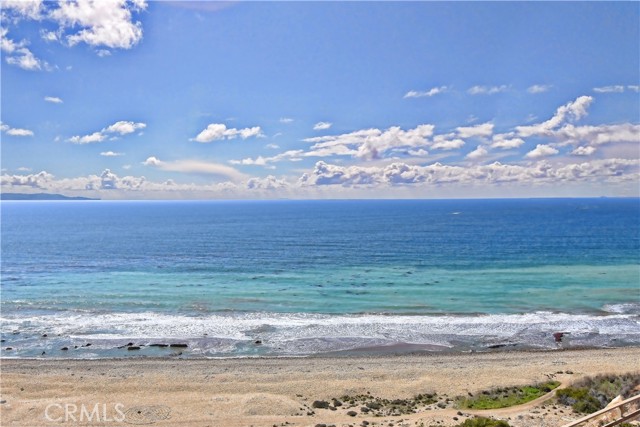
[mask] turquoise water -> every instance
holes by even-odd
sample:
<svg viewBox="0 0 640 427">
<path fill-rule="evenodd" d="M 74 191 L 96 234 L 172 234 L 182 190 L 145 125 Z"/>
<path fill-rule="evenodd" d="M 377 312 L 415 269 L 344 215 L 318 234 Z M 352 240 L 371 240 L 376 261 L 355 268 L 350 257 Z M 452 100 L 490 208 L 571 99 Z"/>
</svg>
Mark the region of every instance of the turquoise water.
<svg viewBox="0 0 640 427">
<path fill-rule="evenodd" d="M 638 199 L 565 199 L 553 200 L 169 202 L 2 202 L 2 329 L 4 357 L 50 357 L 96 357 L 131 356 L 131 352 L 116 348 L 129 342 L 144 344 L 181 341 L 190 344 L 183 356 L 301 355 L 405 344 L 456 351 L 481 350 L 495 347 L 556 348 L 553 332 L 569 332 L 563 346 L 610 346 L 640 344 L 640 203 Z M 166 350 L 145 347 L 138 355 L 171 355 Z M 59 351 L 63 345 L 74 351 Z"/>
</svg>

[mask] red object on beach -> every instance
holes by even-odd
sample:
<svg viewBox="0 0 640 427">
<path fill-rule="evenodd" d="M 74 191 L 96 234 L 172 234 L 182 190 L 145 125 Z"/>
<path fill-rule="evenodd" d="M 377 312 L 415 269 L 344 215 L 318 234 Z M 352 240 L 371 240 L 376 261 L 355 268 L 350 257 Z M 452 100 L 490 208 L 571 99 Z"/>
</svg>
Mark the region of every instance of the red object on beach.
<svg viewBox="0 0 640 427">
<path fill-rule="evenodd" d="M 555 340 L 555 342 L 562 342 L 562 339 L 564 335 L 565 334 L 561 332 L 557 332 L 553 334 L 553 336 Z"/>
</svg>

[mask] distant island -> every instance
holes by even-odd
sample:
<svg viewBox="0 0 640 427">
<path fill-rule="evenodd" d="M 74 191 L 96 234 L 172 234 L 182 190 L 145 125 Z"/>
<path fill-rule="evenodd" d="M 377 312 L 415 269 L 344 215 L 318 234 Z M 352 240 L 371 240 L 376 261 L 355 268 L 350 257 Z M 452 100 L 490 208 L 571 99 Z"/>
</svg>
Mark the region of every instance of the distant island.
<svg viewBox="0 0 640 427">
<path fill-rule="evenodd" d="M 89 198 L 83 197 L 71 197 L 58 194 L 38 193 L 34 194 L 20 193 L 0 193 L 0 200 L 100 200 L 98 199 Z"/>
</svg>

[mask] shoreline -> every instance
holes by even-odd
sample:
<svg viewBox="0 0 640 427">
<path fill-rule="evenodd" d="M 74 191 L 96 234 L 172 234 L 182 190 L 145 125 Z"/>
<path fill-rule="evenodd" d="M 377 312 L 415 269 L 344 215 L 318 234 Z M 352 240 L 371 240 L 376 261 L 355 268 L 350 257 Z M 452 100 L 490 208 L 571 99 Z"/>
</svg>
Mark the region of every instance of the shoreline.
<svg viewBox="0 0 640 427">
<path fill-rule="evenodd" d="M 44 419 L 47 406 L 58 410 L 67 404 L 92 409 L 97 404 L 113 416 L 117 403 L 123 411 L 133 408 L 154 408 L 156 418 L 169 410 L 169 419 L 154 419 L 153 426 L 271 426 L 275 425 L 303 426 L 321 424 L 341 426 L 358 425 L 365 419 L 372 425 L 405 424 L 410 426 L 440 422 L 444 426 L 453 426 L 475 411 L 462 411 L 463 415 L 449 402 L 442 408 L 421 409 L 416 413 L 379 417 L 360 412 L 360 405 L 354 408 L 358 413 L 353 417 L 347 415 L 348 408 L 333 411 L 311 407 L 314 401 L 327 401 L 344 396 L 368 395 L 386 399 L 407 399 L 422 393 L 436 393 L 445 401 L 492 388 L 532 384 L 553 378 L 565 385 L 585 376 L 609 373 L 639 373 L 640 347 L 521 351 L 507 350 L 480 353 L 433 353 L 361 356 L 260 357 L 215 359 L 189 358 L 39 359 L 0 359 L 1 378 L 0 415 L 5 424 L 23 426 L 61 424 Z M 571 409 L 542 409 L 538 406 L 496 411 L 497 416 L 510 418 L 510 426 L 559 426 L 571 420 Z M 102 419 L 100 423 L 69 423 L 65 425 L 119 425 Z"/>
</svg>

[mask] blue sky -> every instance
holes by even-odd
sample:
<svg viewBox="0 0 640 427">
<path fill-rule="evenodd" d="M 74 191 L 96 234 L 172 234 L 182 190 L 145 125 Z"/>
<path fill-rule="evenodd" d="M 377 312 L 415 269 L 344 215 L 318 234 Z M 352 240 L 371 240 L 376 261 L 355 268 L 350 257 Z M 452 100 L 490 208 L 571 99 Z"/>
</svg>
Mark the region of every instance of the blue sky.
<svg viewBox="0 0 640 427">
<path fill-rule="evenodd" d="M 52 192 L 114 199 L 177 198 L 248 198 L 638 196 L 640 152 L 640 4 L 636 2 L 579 3 L 531 2 L 177 2 L 108 0 L 74 2 L 2 1 L 2 190 L 6 192 Z"/>
</svg>

